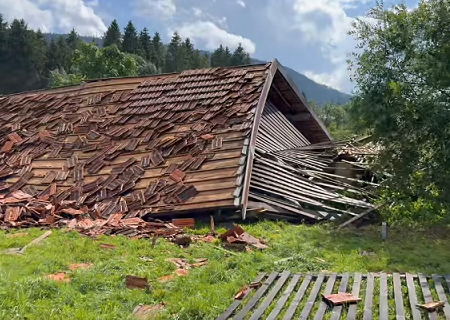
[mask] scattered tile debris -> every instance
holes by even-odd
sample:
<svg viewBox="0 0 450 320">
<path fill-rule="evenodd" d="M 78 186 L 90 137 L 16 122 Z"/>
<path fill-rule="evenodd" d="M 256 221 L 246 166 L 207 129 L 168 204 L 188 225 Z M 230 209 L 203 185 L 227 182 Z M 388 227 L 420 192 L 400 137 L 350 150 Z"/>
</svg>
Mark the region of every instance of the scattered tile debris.
<svg viewBox="0 0 450 320">
<path fill-rule="evenodd" d="M 227 231 L 223 234 L 219 236 L 219 239 L 226 242 L 230 244 L 235 244 L 240 245 L 238 244 L 250 245 L 258 249 L 266 249 L 267 245 L 263 244 L 262 241 L 257 239 L 246 232 L 239 225 L 235 225 L 234 228 Z"/>
<path fill-rule="evenodd" d="M 195 226 L 195 220 L 192 218 L 187 218 L 183 219 L 172 219 L 172 224 L 173 224 L 178 227 L 190 227 L 190 228 Z"/>
<path fill-rule="evenodd" d="M 126 280 L 125 282 L 128 289 L 147 289 L 149 286 L 148 281 L 146 277 L 140 277 L 128 275 L 126 276 Z"/>
<path fill-rule="evenodd" d="M 352 294 L 348 293 L 338 293 L 336 294 L 327 294 L 322 295 L 324 299 L 333 305 L 339 305 L 351 303 L 356 303 L 361 301 L 361 298 L 353 296 Z"/>
<path fill-rule="evenodd" d="M 166 304 L 164 303 L 159 303 L 161 304 L 153 305 L 154 306 L 146 305 L 140 305 L 135 307 L 132 314 L 133 317 L 139 320 L 151 320 L 156 319 L 157 315 L 164 309 Z"/>
<path fill-rule="evenodd" d="M 71 280 L 67 275 L 66 273 L 62 272 L 55 274 L 50 274 L 45 276 L 47 279 L 59 282 L 63 282 L 67 283 L 71 281 Z"/>
<path fill-rule="evenodd" d="M 234 297 L 234 299 L 239 300 L 243 299 L 244 297 L 247 293 L 249 289 L 250 288 L 246 285 L 247 286 L 243 286 L 245 287 L 239 291 Z"/>
<path fill-rule="evenodd" d="M 169 258 L 165 259 L 165 261 L 173 263 L 178 269 L 188 269 L 202 266 L 206 265 L 208 260 L 205 258 L 198 259 L 194 259 L 194 263 L 190 263 L 188 259 L 178 258 Z"/>
</svg>

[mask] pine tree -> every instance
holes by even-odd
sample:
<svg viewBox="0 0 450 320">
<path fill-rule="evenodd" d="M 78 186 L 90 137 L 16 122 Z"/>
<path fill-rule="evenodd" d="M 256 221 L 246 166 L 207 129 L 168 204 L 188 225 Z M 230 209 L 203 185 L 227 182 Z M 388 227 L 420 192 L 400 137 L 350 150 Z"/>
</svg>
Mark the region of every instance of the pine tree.
<svg viewBox="0 0 450 320">
<path fill-rule="evenodd" d="M 36 83 L 32 86 L 35 88 L 39 88 L 45 86 L 48 78 L 48 73 L 46 68 L 47 62 L 47 57 L 48 45 L 46 40 L 42 32 L 38 29 L 36 32 L 32 32 L 31 43 L 32 48 L 33 52 L 30 56 L 30 62 L 34 70 L 35 81 Z"/>
<path fill-rule="evenodd" d="M 232 55 L 230 50 L 228 46 L 226 48 L 225 46 L 225 51 L 224 51 L 222 60 L 223 66 L 229 66 L 231 65 L 231 61 Z"/>
<path fill-rule="evenodd" d="M 139 45 L 139 38 L 135 27 L 131 20 L 130 20 L 124 30 L 124 35 L 122 45 L 122 51 L 127 53 L 136 54 L 138 53 Z"/>
<path fill-rule="evenodd" d="M 153 55 L 152 40 L 150 36 L 147 28 L 144 28 L 141 32 L 139 38 L 140 55 L 148 62 L 152 60 Z"/>
<path fill-rule="evenodd" d="M 187 39 L 180 45 L 179 54 L 177 61 L 178 65 L 178 69 L 175 71 L 180 71 L 192 69 L 193 67 L 192 63 L 194 51 L 194 47 L 192 43 L 189 38 L 185 38 Z"/>
<path fill-rule="evenodd" d="M 157 32 L 156 32 L 153 37 L 152 42 L 153 55 L 151 61 L 158 69 L 163 69 L 163 68 L 165 64 L 165 51 L 164 44 L 163 44 L 159 33 Z"/>
<path fill-rule="evenodd" d="M 250 57 L 249 55 L 242 46 L 240 43 L 239 45 L 233 53 L 232 57 L 231 55 L 230 65 L 234 66 L 238 66 L 250 64 Z"/>
<path fill-rule="evenodd" d="M 76 29 L 72 29 L 67 38 L 66 41 L 67 46 L 70 52 L 74 52 L 78 47 L 81 41 L 78 34 L 75 30 Z"/>
<path fill-rule="evenodd" d="M 103 39 L 103 47 L 107 47 L 112 45 L 116 45 L 117 47 L 121 48 L 121 40 L 122 36 L 119 25 L 116 19 L 114 19 L 108 28 L 108 29 L 105 33 Z"/>
<path fill-rule="evenodd" d="M 211 66 L 214 67 L 218 67 L 223 66 L 223 57 L 225 50 L 222 44 L 212 53 L 211 58 Z"/>
<path fill-rule="evenodd" d="M 56 42 L 57 48 L 57 52 L 56 54 L 58 62 L 61 68 L 67 71 L 70 71 L 71 61 L 72 55 L 69 51 L 67 44 L 65 40 L 61 35 Z"/>
<path fill-rule="evenodd" d="M 172 72 L 176 72 L 179 71 L 179 63 L 178 61 L 179 57 L 179 53 L 181 45 L 181 38 L 178 32 L 174 32 L 170 43 L 169 43 L 166 56 L 165 67 L 164 71 L 168 73 Z"/>
<path fill-rule="evenodd" d="M 210 66 L 210 61 L 209 57 L 205 54 L 200 54 L 202 53 L 198 50 L 194 50 L 192 57 L 191 66 L 192 69 L 196 69 L 209 68 Z"/>
</svg>

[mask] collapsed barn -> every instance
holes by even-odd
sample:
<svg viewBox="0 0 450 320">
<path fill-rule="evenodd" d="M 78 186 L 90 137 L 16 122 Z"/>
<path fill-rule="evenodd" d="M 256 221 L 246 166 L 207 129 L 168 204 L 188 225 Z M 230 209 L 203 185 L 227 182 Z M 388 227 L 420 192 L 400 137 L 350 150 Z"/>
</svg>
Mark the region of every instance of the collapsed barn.
<svg viewBox="0 0 450 320">
<path fill-rule="evenodd" d="M 375 183 L 366 180 L 364 189 L 356 184 L 359 178 L 339 174 L 344 169 L 334 166 L 339 159 L 329 133 L 292 82 L 277 59 L 269 64 L 224 68 L 215 68 L 185 71 L 180 73 L 130 78 L 92 80 L 77 86 L 0 97 L 0 142 L 2 146 L 0 160 L 0 220 L 4 224 L 18 226 L 55 223 L 59 221 L 77 221 L 82 227 L 93 228 L 97 222 L 119 217 L 125 219 L 167 216 L 173 217 L 204 213 L 219 213 L 223 216 L 239 215 L 243 219 L 254 214 L 286 219 L 320 220 L 354 216 L 362 211 L 373 208 L 371 188 Z M 351 164 L 353 172 L 360 167 Z"/>
</svg>

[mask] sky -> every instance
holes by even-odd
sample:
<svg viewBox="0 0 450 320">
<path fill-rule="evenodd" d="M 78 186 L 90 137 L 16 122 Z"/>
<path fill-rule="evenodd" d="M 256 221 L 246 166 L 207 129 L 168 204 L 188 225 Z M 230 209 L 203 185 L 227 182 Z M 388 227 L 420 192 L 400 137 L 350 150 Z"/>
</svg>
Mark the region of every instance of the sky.
<svg viewBox="0 0 450 320">
<path fill-rule="evenodd" d="M 127 0 L 0 0 L 0 13 L 9 21 L 15 18 L 22 18 L 33 28 L 40 28 L 43 32 L 66 33 L 75 28 L 79 34 L 101 37 L 113 19 L 117 19 L 122 29 L 130 19 L 139 30 L 146 27 L 153 33 L 157 30 L 167 43 L 170 39 L 171 35 L 176 29 L 183 38 L 189 37 L 198 49 L 213 50 L 220 44 L 235 48 L 240 42 L 253 58 L 270 61 L 276 58 L 284 65 L 304 74 L 312 80 L 350 94 L 355 84 L 351 82 L 347 64 L 348 54 L 354 51 L 356 41 L 346 33 L 351 29 L 351 23 L 355 18 L 362 17 L 375 3 L 371 0 Z M 418 0 L 406 0 L 405 4 L 409 7 L 415 6 Z M 387 7 L 393 5 L 395 0 L 383 1 Z"/>
</svg>

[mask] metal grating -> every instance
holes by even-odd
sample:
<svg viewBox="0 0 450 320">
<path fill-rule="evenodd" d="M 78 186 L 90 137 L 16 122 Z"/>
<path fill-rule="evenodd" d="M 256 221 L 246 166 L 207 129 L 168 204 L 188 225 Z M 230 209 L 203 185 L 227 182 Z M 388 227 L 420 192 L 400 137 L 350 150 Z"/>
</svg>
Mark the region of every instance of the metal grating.
<svg viewBox="0 0 450 320">
<path fill-rule="evenodd" d="M 333 320 L 344 319 L 350 320 L 357 319 L 367 320 L 374 319 L 386 320 L 391 319 L 403 320 L 408 319 L 418 320 L 423 319 L 437 320 L 442 319 L 450 320 L 450 306 L 448 302 L 450 295 L 450 275 L 443 276 L 437 275 L 428 276 L 424 275 L 374 273 L 364 274 L 359 273 L 349 274 L 328 274 L 322 273 L 318 275 L 306 274 L 291 274 L 288 270 L 281 273 L 259 274 L 255 281 L 262 284 L 257 288 L 249 288 L 241 300 L 235 300 L 217 320 L 231 319 L 236 320 L 247 319 L 251 320 L 262 319 L 272 320 L 279 319 L 285 320 L 294 319 L 312 319 L 316 320 L 327 319 Z M 321 295 L 335 293 L 348 292 L 363 299 L 360 303 L 333 307 L 322 301 Z M 416 305 L 439 300 L 445 302 L 445 307 L 437 311 L 432 312 L 420 311 Z"/>
</svg>

